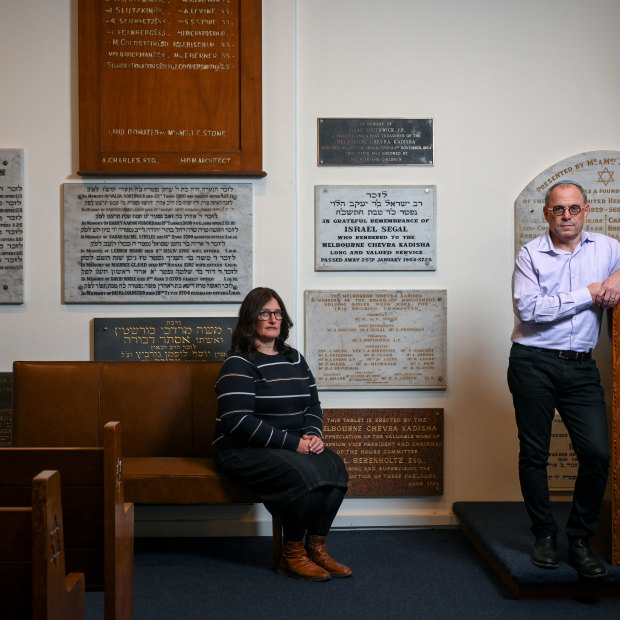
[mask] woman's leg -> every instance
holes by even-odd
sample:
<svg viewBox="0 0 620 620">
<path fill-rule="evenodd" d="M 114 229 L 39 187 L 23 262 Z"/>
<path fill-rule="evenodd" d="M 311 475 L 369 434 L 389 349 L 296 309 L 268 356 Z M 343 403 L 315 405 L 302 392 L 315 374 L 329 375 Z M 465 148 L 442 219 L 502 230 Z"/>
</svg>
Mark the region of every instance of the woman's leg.
<svg viewBox="0 0 620 620">
<path fill-rule="evenodd" d="M 308 493 L 282 510 L 281 515 L 284 541 L 282 556 L 276 569 L 277 573 L 301 579 L 313 581 L 322 581 L 329 580 L 331 576 L 327 570 L 319 566 L 310 559 L 304 546 L 304 537 L 310 523 L 316 514 L 321 511 L 323 496 L 320 490 Z"/>
<path fill-rule="evenodd" d="M 321 511 L 323 503 L 323 497 L 322 488 L 308 493 L 282 510 L 281 515 L 284 541 L 298 541 L 303 540 L 309 526 Z"/>
<path fill-rule="evenodd" d="M 321 508 L 315 515 L 308 527 L 306 546 L 308 555 L 313 562 L 329 572 L 334 577 L 349 577 L 352 573 L 350 568 L 338 562 L 327 553 L 325 540 L 346 493 L 346 489 L 335 487 L 323 487 L 323 500 Z"/>
<path fill-rule="evenodd" d="M 322 502 L 319 508 L 315 512 L 308 525 L 307 532 L 312 535 L 327 536 L 333 522 L 345 496 L 346 489 L 338 487 L 322 487 L 313 493 L 322 493 Z"/>
</svg>

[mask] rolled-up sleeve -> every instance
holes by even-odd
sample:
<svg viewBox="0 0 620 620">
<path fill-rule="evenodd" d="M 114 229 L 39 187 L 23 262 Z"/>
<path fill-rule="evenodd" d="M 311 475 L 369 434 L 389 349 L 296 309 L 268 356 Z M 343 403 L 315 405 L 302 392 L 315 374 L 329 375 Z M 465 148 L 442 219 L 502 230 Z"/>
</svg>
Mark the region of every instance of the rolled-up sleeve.
<svg viewBox="0 0 620 620">
<path fill-rule="evenodd" d="M 551 323 L 568 318 L 592 306 L 592 298 L 587 286 L 581 286 L 573 290 L 549 290 L 544 281 L 541 283 L 541 275 L 534 265 L 529 249 L 524 247 L 516 258 L 512 282 L 514 312 L 522 323 Z"/>
</svg>

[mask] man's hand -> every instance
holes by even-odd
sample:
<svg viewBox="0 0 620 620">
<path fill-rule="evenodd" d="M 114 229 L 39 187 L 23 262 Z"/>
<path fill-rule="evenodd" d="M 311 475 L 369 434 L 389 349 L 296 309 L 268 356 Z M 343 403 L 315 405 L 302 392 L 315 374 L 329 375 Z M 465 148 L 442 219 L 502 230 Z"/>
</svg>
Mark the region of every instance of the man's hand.
<svg viewBox="0 0 620 620">
<path fill-rule="evenodd" d="M 596 298 L 602 284 L 601 282 L 596 282 L 588 285 L 587 287 L 591 295 L 593 303 L 596 303 Z"/>
<path fill-rule="evenodd" d="M 620 269 L 611 275 L 600 285 L 593 298 L 595 304 L 604 308 L 612 308 L 617 304 L 620 299 Z M 591 289 L 589 284 L 590 293 L 593 293 Z"/>
</svg>

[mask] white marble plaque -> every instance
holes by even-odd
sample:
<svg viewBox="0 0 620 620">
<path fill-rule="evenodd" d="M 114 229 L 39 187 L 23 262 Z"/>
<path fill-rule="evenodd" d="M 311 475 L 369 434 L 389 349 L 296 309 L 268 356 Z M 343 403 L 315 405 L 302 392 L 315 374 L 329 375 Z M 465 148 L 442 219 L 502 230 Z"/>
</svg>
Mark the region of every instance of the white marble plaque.
<svg viewBox="0 0 620 620">
<path fill-rule="evenodd" d="M 548 227 L 543 215 L 544 199 L 546 191 L 554 184 L 566 180 L 574 181 L 582 185 L 587 194 L 590 205 L 590 212 L 585 224 L 585 229 L 610 236 L 620 240 L 620 151 L 589 151 L 567 158 L 551 166 L 539 174 L 524 188 L 515 201 L 515 254 L 526 243 L 547 231 Z"/>
<path fill-rule="evenodd" d="M 315 187 L 316 242 L 315 247 L 315 271 L 413 270 L 436 270 L 436 186 L 355 186 L 329 185 Z"/>
<path fill-rule="evenodd" d="M 310 290 L 305 292 L 305 356 L 316 379 L 319 389 L 326 390 L 349 389 L 446 389 L 446 323 L 447 301 L 445 290 Z"/>
<path fill-rule="evenodd" d="M 64 303 L 193 303 L 241 301 L 252 287 L 252 184 L 102 184 L 64 184 Z"/>
<path fill-rule="evenodd" d="M 24 270 L 23 189 L 24 181 L 23 162 L 24 156 L 23 149 L 0 149 L 0 304 L 19 304 L 24 302 Z"/>
</svg>

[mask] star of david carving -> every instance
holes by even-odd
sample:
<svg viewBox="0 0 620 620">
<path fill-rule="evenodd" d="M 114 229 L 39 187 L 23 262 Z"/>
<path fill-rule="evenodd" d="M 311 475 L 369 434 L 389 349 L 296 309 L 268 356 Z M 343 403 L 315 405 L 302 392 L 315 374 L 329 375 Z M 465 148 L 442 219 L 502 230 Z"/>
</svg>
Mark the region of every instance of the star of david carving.
<svg viewBox="0 0 620 620">
<path fill-rule="evenodd" d="M 606 187 L 609 183 L 614 181 L 614 172 L 611 171 L 610 172 L 606 166 L 602 171 L 598 172 L 598 182 L 602 182 Z"/>
</svg>

